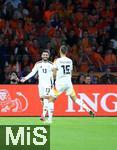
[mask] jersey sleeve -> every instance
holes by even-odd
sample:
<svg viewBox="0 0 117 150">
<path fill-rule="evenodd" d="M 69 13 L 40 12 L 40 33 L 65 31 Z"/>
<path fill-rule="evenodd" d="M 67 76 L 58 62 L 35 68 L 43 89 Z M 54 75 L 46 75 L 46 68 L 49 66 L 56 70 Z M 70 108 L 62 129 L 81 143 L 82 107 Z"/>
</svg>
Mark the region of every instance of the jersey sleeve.
<svg viewBox="0 0 117 150">
<path fill-rule="evenodd" d="M 38 70 L 37 64 L 35 64 L 32 70 L 25 78 L 27 80 L 31 78 L 31 77 L 35 75 Z"/>
</svg>

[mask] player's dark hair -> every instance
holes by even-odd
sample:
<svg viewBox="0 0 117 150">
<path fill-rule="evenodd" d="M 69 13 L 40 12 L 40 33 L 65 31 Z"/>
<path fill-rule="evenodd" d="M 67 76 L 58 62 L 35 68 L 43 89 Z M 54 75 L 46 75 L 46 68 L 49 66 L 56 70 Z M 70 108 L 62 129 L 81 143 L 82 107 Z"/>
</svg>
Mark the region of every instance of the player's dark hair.
<svg viewBox="0 0 117 150">
<path fill-rule="evenodd" d="M 49 49 L 45 49 L 42 51 L 42 55 L 44 52 L 49 54 L 50 56 L 50 50 Z"/>
<path fill-rule="evenodd" d="M 66 54 L 68 51 L 68 47 L 64 45 L 63 44 L 60 48 L 60 49 L 63 54 Z"/>
</svg>

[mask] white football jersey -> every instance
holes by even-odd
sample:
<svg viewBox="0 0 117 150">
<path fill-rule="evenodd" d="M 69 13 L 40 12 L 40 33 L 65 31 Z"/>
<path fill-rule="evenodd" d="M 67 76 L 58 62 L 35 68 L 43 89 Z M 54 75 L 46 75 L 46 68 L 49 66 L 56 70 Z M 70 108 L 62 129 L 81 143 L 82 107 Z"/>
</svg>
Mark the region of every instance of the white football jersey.
<svg viewBox="0 0 117 150">
<path fill-rule="evenodd" d="M 56 61 L 54 63 L 53 69 L 54 68 L 56 68 L 57 69 L 56 82 L 61 82 L 66 83 L 67 82 L 71 82 L 72 72 L 73 68 L 73 64 L 72 60 L 67 57 L 63 57 L 56 59 Z"/>
<path fill-rule="evenodd" d="M 52 78 L 53 75 L 52 72 L 53 65 L 52 62 L 48 61 L 47 62 L 41 61 L 40 61 L 36 63 L 33 68 L 31 72 L 25 77 L 26 79 L 27 80 L 33 76 L 37 73 L 38 73 L 39 84 L 42 85 L 51 85 L 52 83 L 53 76 Z"/>
</svg>

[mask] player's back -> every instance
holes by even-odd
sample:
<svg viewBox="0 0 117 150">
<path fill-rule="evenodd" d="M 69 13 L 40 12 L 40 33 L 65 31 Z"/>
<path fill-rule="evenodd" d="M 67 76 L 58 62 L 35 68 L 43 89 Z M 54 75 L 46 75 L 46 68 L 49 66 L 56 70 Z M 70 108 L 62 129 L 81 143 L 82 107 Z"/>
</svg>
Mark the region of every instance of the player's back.
<svg viewBox="0 0 117 150">
<path fill-rule="evenodd" d="M 71 82 L 71 80 L 73 65 L 72 60 L 67 57 L 62 57 L 57 59 L 56 60 L 55 65 L 57 69 L 56 81 L 59 82 L 66 83 L 67 82 Z"/>
</svg>

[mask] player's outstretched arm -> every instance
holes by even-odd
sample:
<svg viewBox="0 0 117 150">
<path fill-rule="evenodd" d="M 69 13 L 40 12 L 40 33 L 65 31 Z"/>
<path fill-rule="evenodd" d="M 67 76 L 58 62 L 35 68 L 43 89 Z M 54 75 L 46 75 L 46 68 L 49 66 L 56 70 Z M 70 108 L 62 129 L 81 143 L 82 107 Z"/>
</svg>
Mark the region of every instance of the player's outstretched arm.
<svg viewBox="0 0 117 150">
<path fill-rule="evenodd" d="M 26 80 L 25 76 L 24 78 L 23 76 L 20 80 L 20 82 L 24 83 Z"/>
<path fill-rule="evenodd" d="M 35 65 L 30 73 L 26 76 L 21 78 L 20 82 L 24 83 L 25 81 L 29 79 L 36 74 L 37 70 L 38 71 L 36 63 Z"/>
</svg>

